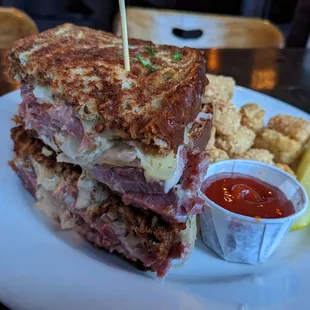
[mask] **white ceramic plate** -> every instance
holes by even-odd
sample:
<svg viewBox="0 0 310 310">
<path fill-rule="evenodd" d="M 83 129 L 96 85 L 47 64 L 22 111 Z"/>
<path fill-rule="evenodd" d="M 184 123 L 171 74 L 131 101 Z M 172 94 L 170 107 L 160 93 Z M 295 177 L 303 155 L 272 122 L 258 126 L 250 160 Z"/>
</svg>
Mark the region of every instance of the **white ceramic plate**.
<svg viewBox="0 0 310 310">
<path fill-rule="evenodd" d="M 309 295 L 310 281 L 310 228 L 288 234 L 280 248 L 266 263 L 253 266 L 225 262 L 207 249 L 198 241 L 190 259 L 183 268 L 172 270 L 164 282 L 147 273 L 139 272 L 115 256 L 94 248 L 74 233 L 60 231 L 55 223 L 45 217 L 34 205 L 34 200 L 23 188 L 18 178 L 6 163 L 12 156 L 12 144 L 9 137 L 9 131 L 13 124 L 10 120 L 16 111 L 20 98 L 17 91 L 0 98 L 0 281 L 0 300 L 13 309 L 46 310 L 82 310 L 103 309 L 150 310 L 167 309 L 172 310 L 185 309 L 196 310 L 200 309 L 217 310 L 303 310 L 310 309 Z M 285 103 L 264 95 L 241 87 L 237 87 L 233 102 L 238 106 L 251 102 L 259 103 L 266 111 L 266 119 L 278 113 L 290 114 L 310 120 L 309 115 Z"/>
</svg>

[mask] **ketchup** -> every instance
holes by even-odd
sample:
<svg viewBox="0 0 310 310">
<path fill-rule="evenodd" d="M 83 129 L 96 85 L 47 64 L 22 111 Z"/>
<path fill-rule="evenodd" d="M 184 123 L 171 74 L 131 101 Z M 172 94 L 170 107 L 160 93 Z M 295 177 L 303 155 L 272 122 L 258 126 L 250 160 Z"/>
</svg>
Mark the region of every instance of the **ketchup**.
<svg viewBox="0 0 310 310">
<path fill-rule="evenodd" d="M 281 190 L 256 178 L 246 175 L 236 173 L 230 174 L 223 173 L 210 177 L 205 181 L 203 186 L 205 195 L 211 200 L 220 206 L 228 210 L 239 214 L 256 218 L 279 218 L 286 217 L 295 213 L 294 207 L 292 203 Z"/>
</svg>

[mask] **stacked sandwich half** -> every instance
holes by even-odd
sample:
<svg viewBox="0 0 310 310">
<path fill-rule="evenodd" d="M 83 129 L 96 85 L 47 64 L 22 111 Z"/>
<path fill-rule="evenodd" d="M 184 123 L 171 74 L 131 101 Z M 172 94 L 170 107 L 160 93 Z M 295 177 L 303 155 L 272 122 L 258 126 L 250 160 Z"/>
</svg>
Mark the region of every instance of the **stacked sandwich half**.
<svg viewBox="0 0 310 310">
<path fill-rule="evenodd" d="M 37 199 L 37 204 L 47 215 L 58 219 L 62 228 L 72 228 L 97 246 L 119 254 L 143 269 L 155 271 L 160 276 L 165 276 L 172 265 L 173 259 L 185 259 L 193 246 L 196 235 L 195 215 L 202 212 L 203 204 L 198 192 L 208 165 L 206 155 L 203 151 L 209 139 L 212 117 L 202 102 L 206 83 L 204 53 L 194 49 L 155 45 L 139 40 L 130 39 L 131 72 L 123 70 L 122 44 L 121 39 L 105 32 L 65 24 L 54 29 L 18 41 L 9 53 L 10 76 L 21 83 L 21 93 L 22 101 L 15 119 L 16 125 L 11 132 L 16 156 L 11 163 L 24 185 Z"/>
</svg>

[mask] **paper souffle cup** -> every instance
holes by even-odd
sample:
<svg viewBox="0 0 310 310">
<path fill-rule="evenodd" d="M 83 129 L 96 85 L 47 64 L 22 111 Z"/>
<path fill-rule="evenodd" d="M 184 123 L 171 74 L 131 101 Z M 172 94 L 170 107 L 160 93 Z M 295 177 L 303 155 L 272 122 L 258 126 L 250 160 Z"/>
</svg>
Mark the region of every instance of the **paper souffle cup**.
<svg viewBox="0 0 310 310">
<path fill-rule="evenodd" d="M 200 217 L 201 228 L 203 243 L 209 247 L 221 257 L 227 261 L 252 264 L 265 261 L 275 250 L 280 244 L 295 219 L 305 211 L 308 204 L 308 200 L 307 193 L 299 182 L 293 177 L 284 171 L 276 167 L 271 165 L 249 160 L 229 160 L 216 163 L 210 165 L 205 180 L 209 177 L 222 173 L 239 173 L 254 177 L 267 183 L 279 188 L 293 204 L 295 210 L 294 214 L 284 218 L 255 220 L 255 218 L 238 214 L 227 210 L 216 204 L 203 194 L 205 188 L 202 185 L 202 198 L 205 200 L 206 206 L 205 212 Z"/>
</svg>

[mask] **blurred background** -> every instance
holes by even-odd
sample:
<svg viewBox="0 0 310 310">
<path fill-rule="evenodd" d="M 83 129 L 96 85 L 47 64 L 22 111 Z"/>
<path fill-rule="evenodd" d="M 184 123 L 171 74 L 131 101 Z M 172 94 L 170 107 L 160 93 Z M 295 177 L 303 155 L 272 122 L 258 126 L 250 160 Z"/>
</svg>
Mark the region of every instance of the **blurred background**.
<svg viewBox="0 0 310 310">
<path fill-rule="evenodd" d="M 47 0 L 43 1 L 39 0 L 0 0 L 3 6 L 9 6 L 18 8 L 24 11 L 34 19 L 40 30 L 44 30 L 65 22 L 73 22 L 78 24 L 101 29 L 108 31 L 112 31 L 113 19 L 118 9 L 118 0 Z M 193 0 L 189 1 L 185 0 L 126 0 L 126 6 L 152 7 L 155 8 L 181 10 L 219 14 L 250 16 L 259 17 L 268 19 L 275 24 L 287 35 L 291 23 L 293 19 L 294 13 L 298 0 L 223 0 L 209 1 Z"/>
<path fill-rule="evenodd" d="M 209 1 L 193 0 L 189 1 L 183 0 L 127 0 L 125 5 L 129 8 L 145 8 L 141 10 L 128 12 L 129 35 L 133 37 L 148 38 L 159 43 L 167 43 L 197 47 L 281 47 L 285 46 L 300 47 L 310 47 L 309 35 L 310 21 L 310 0 L 221 0 Z M 117 15 L 118 11 L 118 0 L 0 0 L 0 7 L 14 7 L 23 11 L 33 19 L 40 31 L 56 26 L 65 22 L 71 22 L 75 24 L 114 32 L 120 34 L 120 28 Z M 252 42 L 244 44 L 247 38 L 240 42 L 238 36 L 243 36 L 247 34 L 253 37 L 260 37 L 260 42 Z M 227 19 L 223 19 L 226 15 Z"/>
</svg>

